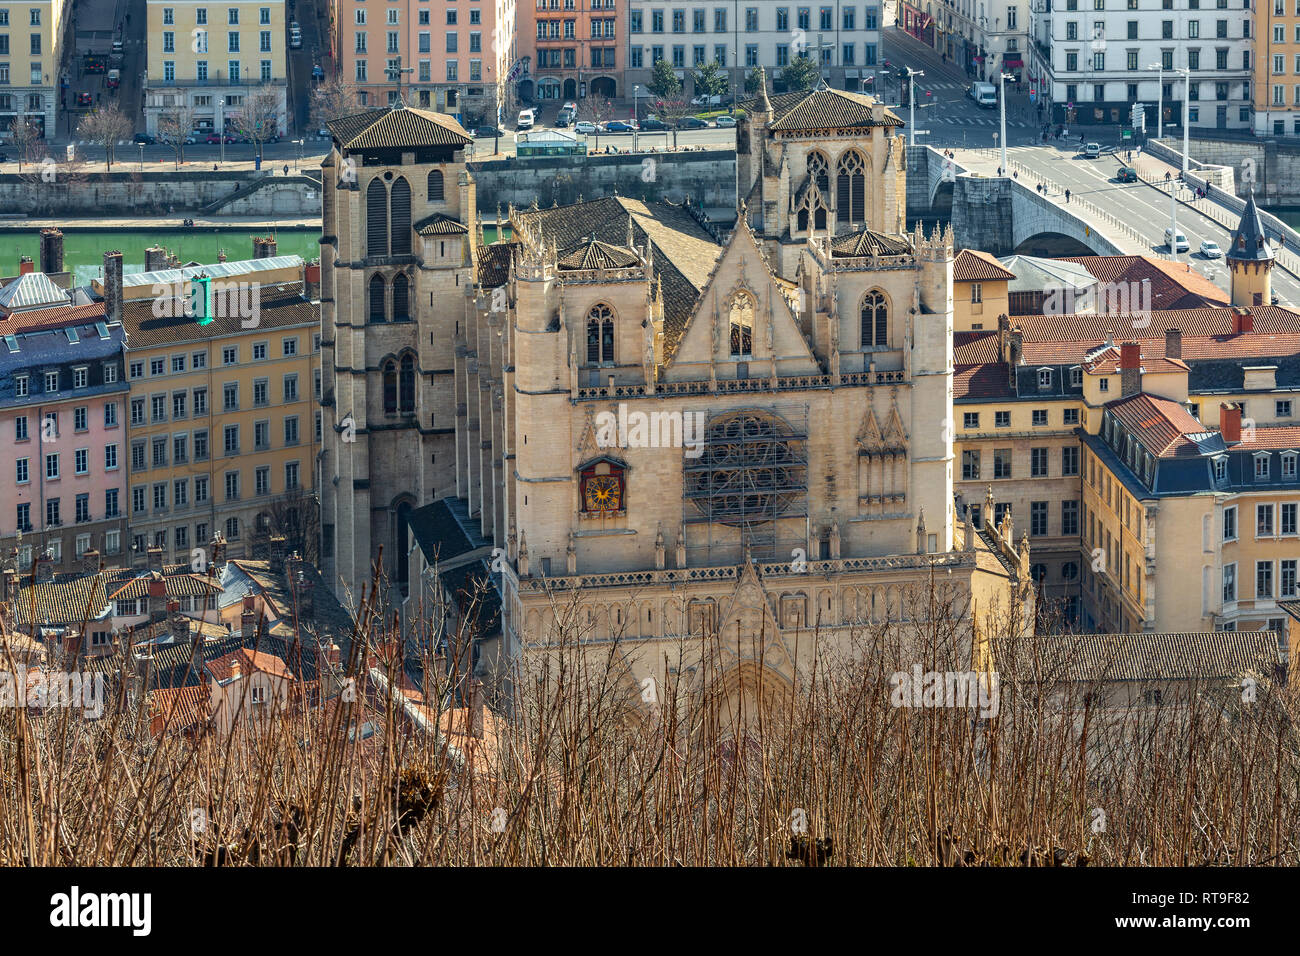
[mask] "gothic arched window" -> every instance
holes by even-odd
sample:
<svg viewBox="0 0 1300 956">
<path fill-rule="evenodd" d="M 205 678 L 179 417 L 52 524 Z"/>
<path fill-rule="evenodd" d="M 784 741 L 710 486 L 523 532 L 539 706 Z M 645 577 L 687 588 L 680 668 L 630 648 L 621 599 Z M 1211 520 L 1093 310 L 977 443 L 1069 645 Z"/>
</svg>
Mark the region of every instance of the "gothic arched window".
<svg viewBox="0 0 1300 956">
<path fill-rule="evenodd" d="M 409 255 L 411 251 L 411 192 L 409 184 L 404 177 L 398 177 L 392 186 L 390 199 L 391 217 L 391 251 L 393 255 Z"/>
<path fill-rule="evenodd" d="M 814 181 L 824 197 L 829 198 L 829 164 L 824 154 L 816 151 L 809 154 L 807 161 L 808 178 Z"/>
<path fill-rule="evenodd" d="M 433 170 L 428 174 L 427 185 L 428 200 L 433 201 L 440 201 L 444 200 L 444 178 L 442 172 L 438 170 Z"/>
<path fill-rule="evenodd" d="M 729 310 L 730 354 L 734 356 L 746 356 L 752 354 L 755 309 L 754 300 L 750 294 L 744 291 L 739 291 L 732 297 Z"/>
<path fill-rule="evenodd" d="M 850 150 L 840 158 L 837 170 L 837 193 L 836 204 L 837 222 L 865 222 L 865 165 L 861 155 L 854 150 Z"/>
<path fill-rule="evenodd" d="M 388 256 L 388 192 L 382 181 L 377 178 L 371 180 L 367 190 L 367 256 Z"/>
<path fill-rule="evenodd" d="M 409 319 L 409 281 L 404 274 L 399 273 L 394 277 L 392 287 L 392 307 L 393 321 L 405 321 Z"/>
<path fill-rule="evenodd" d="M 398 379 L 396 362 L 390 359 L 383 365 L 383 391 L 384 411 L 386 415 L 396 415 L 398 408 Z"/>
<path fill-rule="evenodd" d="M 880 348 L 887 347 L 889 343 L 888 305 L 883 292 L 873 290 L 864 296 L 860 313 L 861 345 L 863 349 L 875 347 Z"/>
<path fill-rule="evenodd" d="M 374 274 L 369 283 L 369 322 L 374 323 L 386 322 L 385 283 L 381 275 Z"/>
<path fill-rule="evenodd" d="M 604 303 L 595 305 L 590 311 L 587 326 L 587 363 L 613 363 L 615 359 L 613 311 Z"/>
<path fill-rule="evenodd" d="M 414 413 L 416 400 L 416 381 L 414 359 L 412 355 L 408 354 L 402 358 L 400 369 L 400 409 L 403 414 Z"/>
</svg>

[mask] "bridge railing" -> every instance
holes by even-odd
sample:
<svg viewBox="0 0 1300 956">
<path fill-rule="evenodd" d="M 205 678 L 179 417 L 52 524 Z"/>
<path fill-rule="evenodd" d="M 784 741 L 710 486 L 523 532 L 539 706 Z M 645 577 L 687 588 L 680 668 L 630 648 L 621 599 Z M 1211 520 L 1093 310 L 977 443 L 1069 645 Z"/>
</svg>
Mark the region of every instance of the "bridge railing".
<svg viewBox="0 0 1300 956">
<path fill-rule="evenodd" d="M 1072 193 L 1067 205 L 1073 206 L 1077 205 L 1096 223 L 1103 223 L 1116 234 L 1121 235 L 1142 250 L 1151 242 L 1126 222 Z M 1008 160 L 1011 170 L 1037 186 L 1042 186 L 1046 196 L 1063 195 L 1064 191 L 1056 187 L 1038 173 L 1015 160 Z"/>
</svg>

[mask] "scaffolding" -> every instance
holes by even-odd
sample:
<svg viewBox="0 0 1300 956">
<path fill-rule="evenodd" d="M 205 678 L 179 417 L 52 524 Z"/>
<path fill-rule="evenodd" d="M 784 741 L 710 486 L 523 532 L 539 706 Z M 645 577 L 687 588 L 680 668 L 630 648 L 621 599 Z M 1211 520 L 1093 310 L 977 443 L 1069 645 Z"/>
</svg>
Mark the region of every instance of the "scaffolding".
<svg viewBox="0 0 1300 956">
<path fill-rule="evenodd" d="M 790 405 L 769 408 L 749 407 L 708 410 L 703 454 L 684 458 L 683 509 L 689 565 L 705 565 L 739 562 L 747 548 L 756 559 L 789 561 L 794 549 L 808 546 L 808 406 Z"/>
</svg>

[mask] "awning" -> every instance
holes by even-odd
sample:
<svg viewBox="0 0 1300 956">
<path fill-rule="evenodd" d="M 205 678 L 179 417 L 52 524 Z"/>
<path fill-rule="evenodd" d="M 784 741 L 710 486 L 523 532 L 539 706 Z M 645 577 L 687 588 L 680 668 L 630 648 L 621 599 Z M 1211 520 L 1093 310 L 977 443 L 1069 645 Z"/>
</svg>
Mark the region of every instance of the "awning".
<svg viewBox="0 0 1300 956">
<path fill-rule="evenodd" d="M 1019 58 L 1004 58 L 1003 63 L 1004 67 L 1023 67 L 1023 60 Z"/>
</svg>

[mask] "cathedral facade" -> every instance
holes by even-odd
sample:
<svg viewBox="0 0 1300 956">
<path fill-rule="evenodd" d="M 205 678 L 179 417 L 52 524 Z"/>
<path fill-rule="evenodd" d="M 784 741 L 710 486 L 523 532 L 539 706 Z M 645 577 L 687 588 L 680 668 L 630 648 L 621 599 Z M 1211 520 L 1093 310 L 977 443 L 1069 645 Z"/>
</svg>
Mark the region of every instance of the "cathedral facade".
<svg viewBox="0 0 1300 956">
<path fill-rule="evenodd" d="M 344 253 L 322 275 L 324 298 L 331 273 L 352 290 L 335 296 L 326 337 L 334 339 L 334 429 L 327 429 L 325 487 L 333 487 L 335 576 L 356 575 L 401 527 L 401 502 L 455 494 L 494 550 L 503 612 L 498 668 L 564 641 L 607 655 L 612 645 L 631 692 L 671 670 L 694 673 L 704 651 L 682 637 L 710 635 L 737 699 L 786 693 L 814 651 L 813 633 L 846 649 L 856 630 L 915 619 L 914 594 L 938 576 L 961 616 L 1004 613 L 1023 623 L 1031 609 L 1026 546 L 1003 529 L 974 527 L 953 507 L 952 233 L 904 233 L 904 152 L 896 118 L 870 97 L 824 90 L 751 102 L 738 139 L 741 213 L 734 228 L 721 231 L 692 206 L 648 203 L 615 196 L 565 207 L 508 211 L 510 238 L 490 245 L 475 241 L 472 180 L 465 168 L 440 170 L 461 182 L 459 261 L 425 262 L 426 242 L 407 264 Z M 411 335 L 394 340 L 393 322 L 367 322 L 364 288 L 408 267 L 423 294 L 413 306 Z M 420 181 L 428 171 L 404 153 L 399 166 L 363 165 L 355 193 L 391 176 Z M 402 420 L 400 368 L 409 347 L 417 369 L 416 417 Z M 399 418 L 387 418 L 385 362 L 399 363 Z M 354 243 L 372 232 L 364 222 L 372 207 L 356 196 L 347 211 Z M 361 407 L 372 425 L 344 444 L 338 416 Z M 450 434 L 427 415 L 455 414 Z"/>
</svg>

